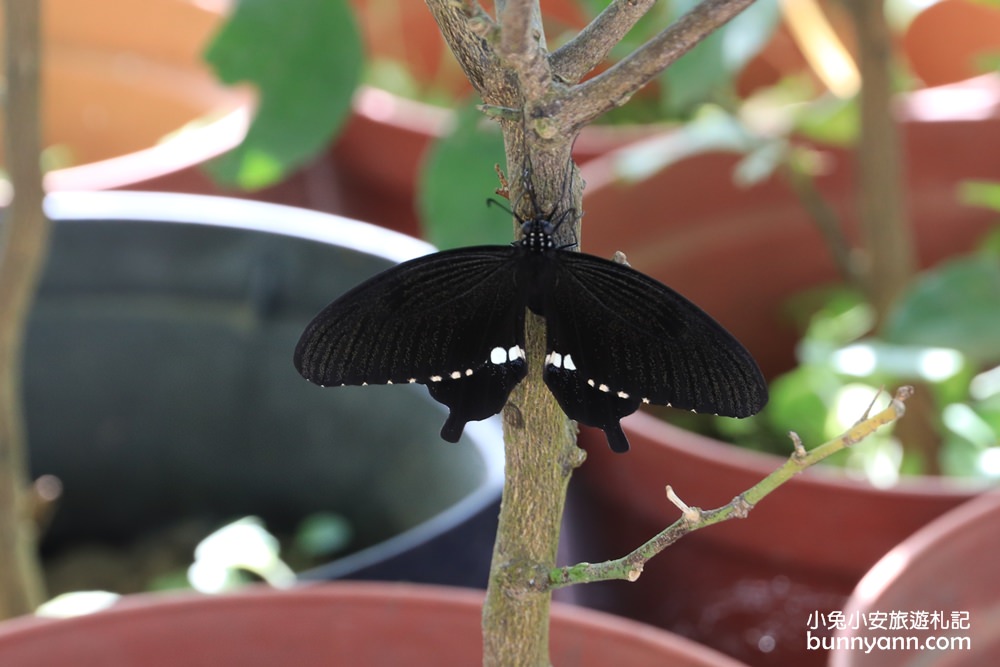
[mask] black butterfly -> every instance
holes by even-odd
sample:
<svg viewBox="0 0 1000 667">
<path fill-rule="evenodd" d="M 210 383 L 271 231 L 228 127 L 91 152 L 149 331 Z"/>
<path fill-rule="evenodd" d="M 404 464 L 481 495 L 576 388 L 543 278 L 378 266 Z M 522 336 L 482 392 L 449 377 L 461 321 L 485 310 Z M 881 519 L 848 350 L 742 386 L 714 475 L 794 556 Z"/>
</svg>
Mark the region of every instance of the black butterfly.
<svg viewBox="0 0 1000 667">
<path fill-rule="evenodd" d="M 329 304 L 306 328 L 295 350 L 294 365 L 305 378 L 323 386 L 417 383 L 426 385 L 433 398 L 451 409 L 440 436 L 451 443 L 459 439 L 467 422 L 487 418 L 501 411 L 512 389 L 526 376 L 524 325 L 526 308 L 544 317 L 548 336 L 543 379 L 568 417 L 605 431 L 611 450 L 624 453 L 630 447 L 618 421 L 648 403 L 742 418 L 758 412 L 767 401 L 767 388 L 758 367 L 744 347 L 705 312 L 666 286 L 625 265 L 556 247 L 549 217 L 521 220 L 523 238 L 511 245 L 468 247 L 436 253 L 408 261 L 373 277 Z"/>
</svg>

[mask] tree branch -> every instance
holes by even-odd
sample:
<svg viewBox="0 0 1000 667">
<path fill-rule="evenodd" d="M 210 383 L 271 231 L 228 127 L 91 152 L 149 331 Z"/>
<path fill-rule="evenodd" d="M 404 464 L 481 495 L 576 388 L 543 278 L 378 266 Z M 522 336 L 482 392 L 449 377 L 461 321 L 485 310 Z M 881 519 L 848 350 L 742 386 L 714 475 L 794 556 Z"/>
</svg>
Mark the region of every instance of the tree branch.
<svg viewBox="0 0 1000 667">
<path fill-rule="evenodd" d="M 824 238 L 827 247 L 842 279 L 849 284 L 859 288 L 865 294 L 869 293 L 866 274 L 862 267 L 858 251 L 853 248 L 843 232 L 843 226 L 837 213 L 819 191 L 812 176 L 792 159 L 784 161 L 781 167 L 781 174 Z"/>
<path fill-rule="evenodd" d="M 575 429 L 541 379 L 546 340 L 544 319 L 528 312 L 525 333 L 528 375 L 513 391 L 504 410 L 505 481 L 489 583 L 483 609 L 484 665 L 548 665 L 548 616 L 552 589 L 547 578 L 556 565 L 555 557 L 567 485 L 573 470 L 585 456 L 575 445 Z M 574 224 L 559 225 L 554 241 L 561 247 L 578 243 L 583 184 L 571 159 L 572 144 L 579 126 L 565 121 L 564 101 L 573 99 L 572 89 L 553 77 L 546 54 L 537 0 L 495 0 L 499 23 L 483 16 L 475 0 L 425 0 L 454 54 L 482 97 L 485 111 L 501 126 L 505 146 L 511 208 L 522 219 L 571 215 Z M 615 98 L 601 107 L 608 108 L 621 98 Z M 591 102 L 600 91 L 591 89 Z M 698 38 L 712 29 L 706 25 Z M 686 51 L 694 41 L 682 46 Z M 752 0 L 741 0 L 743 7 Z"/>
<path fill-rule="evenodd" d="M 0 618 L 30 613 L 42 601 L 43 587 L 36 546 L 36 532 L 29 492 L 25 429 L 21 403 L 20 380 L 24 330 L 35 286 L 45 258 L 49 226 L 42 209 L 43 193 L 40 169 L 39 54 L 40 32 L 39 2 L 30 0 L 6 0 L 4 4 L 5 17 L 6 69 L 5 121 L 6 161 L 14 196 L 0 227 L 0 564 Z"/>
<path fill-rule="evenodd" d="M 615 106 L 621 106 L 638 90 L 716 29 L 730 20 L 755 0 L 703 0 L 700 4 L 634 52 L 601 74 L 572 88 L 560 101 L 559 121 L 565 132 L 575 133 L 581 127 Z"/>
<path fill-rule="evenodd" d="M 766 496 L 803 470 L 867 437 L 883 426 L 891 423 L 902 417 L 905 411 L 905 402 L 912 394 L 912 387 L 904 386 L 899 389 L 887 408 L 872 416 L 865 415 L 856 425 L 840 436 L 807 452 L 795 434 L 791 434 L 795 450 L 786 463 L 748 490 L 738 495 L 728 504 L 714 510 L 705 511 L 687 506 L 667 487 L 668 498 L 682 510 L 682 517 L 656 536 L 629 554 L 619 559 L 594 564 L 584 563 L 555 569 L 550 572 L 549 584 L 556 588 L 574 584 L 611 580 L 635 581 L 639 578 L 646 562 L 685 535 L 699 529 L 734 518 L 743 518 Z"/>
<path fill-rule="evenodd" d="M 900 132 L 892 112 L 893 40 L 882 5 L 865 0 L 847 0 L 844 4 L 850 11 L 857 37 L 862 86 L 860 96 L 860 131 L 855 158 L 857 167 L 858 207 L 867 272 L 869 296 L 876 313 L 877 328 L 881 326 L 889 310 L 916 271 L 914 243 L 905 208 L 904 165 Z"/>
<path fill-rule="evenodd" d="M 613 47 L 618 44 L 641 17 L 654 5 L 656 0 L 614 0 L 577 35 L 550 55 L 549 59 L 554 78 L 564 83 L 575 84 L 606 58 Z"/>
<path fill-rule="evenodd" d="M 545 39 L 537 0 L 509 0 L 503 3 L 498 3 L 498 13 L 501 29 L 499 52 L 502 58 L 513 67 L 518 77 L 522 94 L 526 100 L 540 100 L 548 97 L 552 82 L 552 73 L 545 53 Z"/>
<path fill-rule="evenodd" d="M 501 75 L 499 58 L 493 46 L 499 36 L 499 27 L 475 0 L 425 0 L 427 5 L 450 49 L 466 76 L 485 101 L 487 92 L 496 87 L 495 78 Z"/>
</svg>

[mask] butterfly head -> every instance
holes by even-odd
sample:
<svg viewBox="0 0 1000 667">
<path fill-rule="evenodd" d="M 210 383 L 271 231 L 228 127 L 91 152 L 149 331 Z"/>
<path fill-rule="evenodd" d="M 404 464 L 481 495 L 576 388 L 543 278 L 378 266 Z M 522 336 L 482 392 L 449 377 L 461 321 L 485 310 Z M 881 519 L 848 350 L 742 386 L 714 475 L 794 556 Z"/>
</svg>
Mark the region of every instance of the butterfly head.
<svg viewBox="0 0 1000 667">
<path fill-rule="evenodd" d="M 522 247 L 532 252 L 545 252 L 555 248 L 555 243 L 553 239 L 553 226 L 550 221 L 544 218 L 532 218 L 522 222 L 521 227 L 521 232 L 522 236 L 520 243 Z"/>
</svg>

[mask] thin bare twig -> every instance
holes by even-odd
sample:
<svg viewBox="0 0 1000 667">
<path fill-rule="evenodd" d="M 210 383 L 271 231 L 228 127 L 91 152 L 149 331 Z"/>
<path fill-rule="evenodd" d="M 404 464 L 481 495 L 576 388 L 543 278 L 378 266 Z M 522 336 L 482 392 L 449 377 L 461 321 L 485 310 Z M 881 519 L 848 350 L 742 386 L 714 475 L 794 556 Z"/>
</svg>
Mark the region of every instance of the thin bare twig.
<svg viewBox="0 0 1000 667">
<path fill-rule="evenodd" d="M 671 501 L 682 510 L 682 517 L 673 524 L 634 551 L 621 558 L 600 563 L 586 563 L 554 569 L 550 572 L 549 583 L 556 588 L 579 583 L 612 580 L 635 581 L 641 573 L 646 562 L 685 535 L 702 528 L 734 518 L 745 518 L 755 505 L 773 491 L 803 470 L 869 436 L 879 428 L 898 420 L 905 412 L 905 402 L 912 394 L 912 387 L 900 387 L 886 409 L 858 423 L 839 437 L 806 452 L 794 436 L 795 451 L 781 467 L 722 507 L 707 511 L 687 506 L 668 486 L 668 496 L 672 494 Z"/>
<path fill-rule="evenodd" d="M 654 5 L 656 0 L 614 0 L 577 35 L 550 55 L 549 59 L 554 77 L 563 83 L 575 84 L 605 59 L 611 50 L 649 9 Z"/>
<path fill-rule="evenodd" d="M 569 132 L 576 130 L 610 109 L 623 104 L 642 87 L 716 29 L 730 20 L 751 4 L 755 0 L 703 0 L 701 3 L 641 47 L 606 71 L 585 82 L 574 87 L 560 101 L 560 124 Z"/>
<path fill-rule="evenodd" d="M 40 15 L 38 0 L 5 0 L 6 83 L 5 112 L 6 161 L 14 196 L 0 227 L 0 563 L 0 618 L 29 613 L 41 602 L 43 588 L 37 556 L 34 519 L 29 492 L 26 440 L 21 401 L 21 354 L 26 321 L 35 286 L 46 255 L 49 224 L 42 211 L 43 192 L 39 162 L 40 149 L 39 72 Z"/>
<path fill-rule="evenodd" d="M 868 293 L 867 278 L 862 268 L 858 250 L 852 247 L 843 231 L 843 225 L 837 213 L 819 191 L 811 175 L 792 162 L 786 161 L 781 168 L 781 174 L 822 235 L 840 276 L 846 282 Z"/>
</svg>

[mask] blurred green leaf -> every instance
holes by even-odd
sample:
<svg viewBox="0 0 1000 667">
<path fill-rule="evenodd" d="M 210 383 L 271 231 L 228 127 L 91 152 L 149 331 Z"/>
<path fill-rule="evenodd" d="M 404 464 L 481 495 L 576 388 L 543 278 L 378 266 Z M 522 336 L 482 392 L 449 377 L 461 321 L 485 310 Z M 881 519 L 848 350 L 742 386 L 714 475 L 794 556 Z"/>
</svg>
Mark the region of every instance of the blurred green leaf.
<svg viewBox="0 0 1000 667">
<path fill-rule="evenodd" d="M 769 41 L 780 19 L 780 13 L 777 0 L 758 0 L 692 49 L 664 72 L 664 79 L 666 83 L 668 108 L 676 113 L 681 113 L 697 104 L 711 99 L 714 91 L 731 83 L 744 67 Z M 671 7 L 675 19 L 698 4 L 697 0 L 674 0 Z"/>
<path fill-rule="evenodd" d="M 765 139 L 745 156 L 737 165 L 734 170 L 734 182 L 741 187 L 750 187 L 763 182 L 770 178 L 774 172 L 787 161 L 789 150 L 789 144 L 786 138 L 778 138 L 776 139 Z"/>
<path fill-rule="evenodd" d="M 828 437 L 828 423 L 829 408 L 844 382 L 828 369 L 820 366 L 800 366 L 777 378 L 770 384 L 770 399 L 762 415 L 777 433 L 796 432 L 808 446 L 815 446 L 826 441 Z"/>
<path fill-rule="evenodd" d="M 945 407 L 942 413 L 942 424 L 952 432 L 979 448 L 984 449 L 998 444 L 998 434 L 991 424 L 987 421 L 970 405 L 963 403 L 954 403 Z"/>
<path fill-rule="evenodd" d="M 705 105 L 698 112 L 693 119 L 675 129 L 635 143 L 615 152 L 613 169 L 617 178 L 624 182 L 638 182 L 680 161 L 701 153 L 719 151 L 743 153 L 750 152 L 760 143 L 736 117 L 717 106 Z"/>
<path fill-rule="evenodd" d="M 805 340 L 822 341 L 837 345 L 844 345 L 858 339 L 869 332 L 874 324 L 874 312 L 864 295 L 859 289 L 839 284 L 807 289 L 792 296 L 786 303 L 783 309 L 803 334 Z"/>
<path fill-rule="evenodd" d="M 977 249 L 981 254 L 990 255 L 1000 258 L 1000 225 L 998 225 L 981 240 Z"/>
<path fill-rule="evenodd" d="M 943 382 L 965 370 L 965 361 L 961 353 L 951 348 L 930 347 L 889 343 L 878 339 L 868 339 L 837 349 L 829 356 L 829 362 L 834 371 L 844 375 L 862 378 L 885 378 L 894 380 L 920 380 L 930 382 Z"/>
<path fill-rule="evenodd" d="M 205 58 L 215 69 L 220 80 L 228 84 L 249 80 L 257 87 L 259 95 L 256 115 L 244 141 L 240 146 L 210 164 L 207 169 L 218 181 L 248 189 L 257 189 L 276 182 L 286 173 L 306 162 L 330 141 L 349 113 L 353 93 L 359 79 L 363 56 L 360 36 L 348 0 L 240 0 L 235 6 L 233 13 L 206 51 Z"/>
<path fill-rule="evenodd" d="M 832 146 L 851 146 L 856 142 L 859 130 L 859 118 L 856 98 L 840 99 L 829 95 L 801 107 L 795 122 L 797 132 L 806 138 Z"/>
<path fill-rule="evenodd" d="M 509 244 L 513 239 L 511 217 L 495 207 L 488 207 L 486 201 L 500 185 L 493 166 L 506 164 L 502 138 L 498 127 L 473 106 L 468 106 L 456 113 L 456 125 L 450 134 L 436 141 L 425 157 L 419 188 L 419 211 L 425 238 L 441 249 L 480 244 Z"/>
<path fill-rule="evenodd" d="M 1000 257 L 982 254 L 949 261 L 922 274 L 898 302 L 896 308 L 889 314 L 882 333 L 887 341 L 904 344 L 955 348 L 978 363 L 1000 360 Z"/>
<path fill-rule="evenodd" d="M 961 202 L 968 205 L 984 207 L 996 211 L 1000 211 L 1000 183 L 989 181 L 969 180 L 961 183 L 959 187 L 959 198 Z"/>
<path fill-rule="evenodd" d="M 311 558 L 318 558 L 327 557 L 346 548 L 354 538 L 354 530 L 347 518 L 342 515 L 331 512 L 318 512 L 310 515 L 303 519 L 297 526 L 293 540 L 294 548 Z"/>
</svg>

